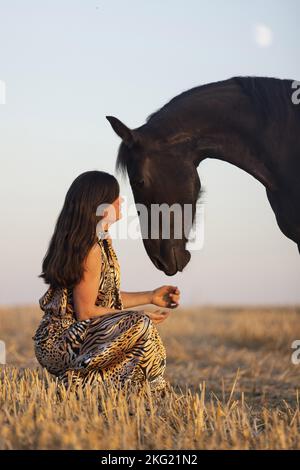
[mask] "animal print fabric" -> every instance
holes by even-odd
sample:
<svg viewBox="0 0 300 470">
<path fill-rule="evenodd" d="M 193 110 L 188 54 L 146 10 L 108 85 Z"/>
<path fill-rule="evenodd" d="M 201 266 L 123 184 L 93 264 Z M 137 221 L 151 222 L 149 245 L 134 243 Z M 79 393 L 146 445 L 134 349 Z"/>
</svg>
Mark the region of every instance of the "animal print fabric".
<svg viewBox="0 0 300 470">
<path fill-rule="evenodd" d="M 111 308 L 121 309 L 119 313 L 109 313 L 81 321 L 77 320 L 74 312 L 73 295 L 72 289 L 49 287 L 45 294 L 39 299 L 39 304 L 44 313 L 40 323 L 33 337 L 35 354 L 38 362 L 67 386 L 70 382 L 84 385 L 88 382 L 92 384 L 99 381 L 121 387 L 127 384 L 141 385 L 148 381 L 151 391 L 165 390 L 168 383 L 163 376 L 166 365 L 166 351 L 159 334 L 149 316 L 142 311 L 124 310 L 120 290 L 120 266 L 110 238 L 99 238 L 98 242 L 102 252 L 102 267 L 98 293 L 95 305 Z"/>
</svg>

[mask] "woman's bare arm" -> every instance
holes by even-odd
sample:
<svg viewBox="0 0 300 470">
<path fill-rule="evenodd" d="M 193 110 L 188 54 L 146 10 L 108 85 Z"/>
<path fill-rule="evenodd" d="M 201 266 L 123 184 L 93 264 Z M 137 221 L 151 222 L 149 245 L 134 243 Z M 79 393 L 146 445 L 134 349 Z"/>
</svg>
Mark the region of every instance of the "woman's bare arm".
<svg viewBox="0 0 300 470">
<path fill-rule="evenodd" d="M 123 305 L 127 308 L 142 305 L 151 304 L 159 306 L 165 308 L 176 308 L 179 304 L 180 292 L 177 286 L 168 285 L 164 285 L 158 287 L 151 291 L 133 292 L 121 292 L 121 296 L 123 301 Z"/>
<path fill-rule="evenodd" d="M 98 293 L 101 273 L 101 250 L 100 245 L 96 244 L 90 251 L 85 260 L 84 265 L 85 271 L 82 279 L 73 289 L 74 308 L 76 317 L 79 321 L 109 313 L 119 312 L 122 310 L 108 308 L 95 305 Z"/>
<path fill-rule="evenodd" d="M 121 291 L 121 296 L 124 308 L 136 307 L 137 306 L 150 304 L 152 303 L 152 299 L 153 291 L 128 292 Z"/>
<path fill-rule="evenodd" d="M 73 289 L 73 295 L 74 307 L 76 318 L 80 321 L 95 317 L 104 315 L 108 313 L 119 313 L 126 310 L 127 305 L 123 310 L 117 309 L 112 309 L 94 305 L 98 294 L 101 271 L 101 249 L 97 243 L 90 251 L 84 263 L 85 271 L 82 279 Z M 131 298 L 129 301 L 130 306 L 136 302 L 139 304 L 148 303 L 149 298 L 148 295 L 150 291 L 145 292 L 129 293 L 125 293 L 125 298 L 128 294 Z M 160 323 L 166 319 L 169 315 L 169 311 L 161 311 L 157 310 L 153 312 L 143 310 L 140 312 L 147 314 L 155 324 Z"/>
</svg>

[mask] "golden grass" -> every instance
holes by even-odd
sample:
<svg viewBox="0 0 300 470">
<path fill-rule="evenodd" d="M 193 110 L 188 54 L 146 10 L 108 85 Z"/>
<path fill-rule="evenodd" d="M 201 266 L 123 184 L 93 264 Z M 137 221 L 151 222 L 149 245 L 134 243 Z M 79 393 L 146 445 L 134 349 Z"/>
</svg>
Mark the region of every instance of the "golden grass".
<svg viewBox="0 0 300 470">
<path fill-rule="evenodd" d="M 291 344 L 296 339 L 300 339 L 300 308 L 210 308 L 174 309 L 166 322 L 158 326 L 167 350 L 167 367 L 165 375 L 173 387 L 164 397 L 152 396 L 147 386 L 143 395 L 137 396 L 124 391 L 106 390 L 100 386 L 81 392 L 79 397 L 72 391 L 57 386 L 56 380 L 38 365 L 34 356 L 31 337 L 42 315 L 37 307 L 0 308 L 0 338 L 6 342 L 7 352 L 7 365 L 0 368 L 0 449 L 281 449 L 300 448 L 300 423 L 298 391 L 299 387 L 300 367 L 291 363 Z"/>
</svg>

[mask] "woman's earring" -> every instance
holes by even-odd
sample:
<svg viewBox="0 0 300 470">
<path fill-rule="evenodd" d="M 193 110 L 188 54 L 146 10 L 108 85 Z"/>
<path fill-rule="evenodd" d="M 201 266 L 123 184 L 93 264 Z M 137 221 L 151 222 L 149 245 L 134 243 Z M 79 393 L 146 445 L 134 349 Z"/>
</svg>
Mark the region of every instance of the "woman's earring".
<svg viewBox="0 0 300 470">
<path fill-rule="evenodd" d="M 108 232 L 108 230 L 100 230 L 98 233 L 98 238 L 102 240 L 106 238 L 107 238 Z"/>
</svg>

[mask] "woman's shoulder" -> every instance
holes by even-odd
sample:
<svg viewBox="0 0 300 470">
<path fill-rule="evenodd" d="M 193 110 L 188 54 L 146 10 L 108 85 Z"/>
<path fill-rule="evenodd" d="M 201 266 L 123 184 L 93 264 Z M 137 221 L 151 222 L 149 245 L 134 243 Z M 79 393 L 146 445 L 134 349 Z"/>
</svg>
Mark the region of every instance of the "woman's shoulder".
<svg viewBox="0 0 300 470">
<path fill-rule="evenodd" d="M 101 260 L 102 256 L 102 250 L 100 245 L 98 241 L 91 247 L 91 248 L 87 254 L 84 261 L 84 267 L 89 270 L 93 271 L 99 269 L 99 260 Z"/>
<path fill-rule="evenodd" d="M 94 244 L 90 250 L 88 254 L 92 257 L 93 256 L 101 255 L 101 243 L 99 243 L 99 238 L 95 244 L 94 242 Z"/>
</svg>

